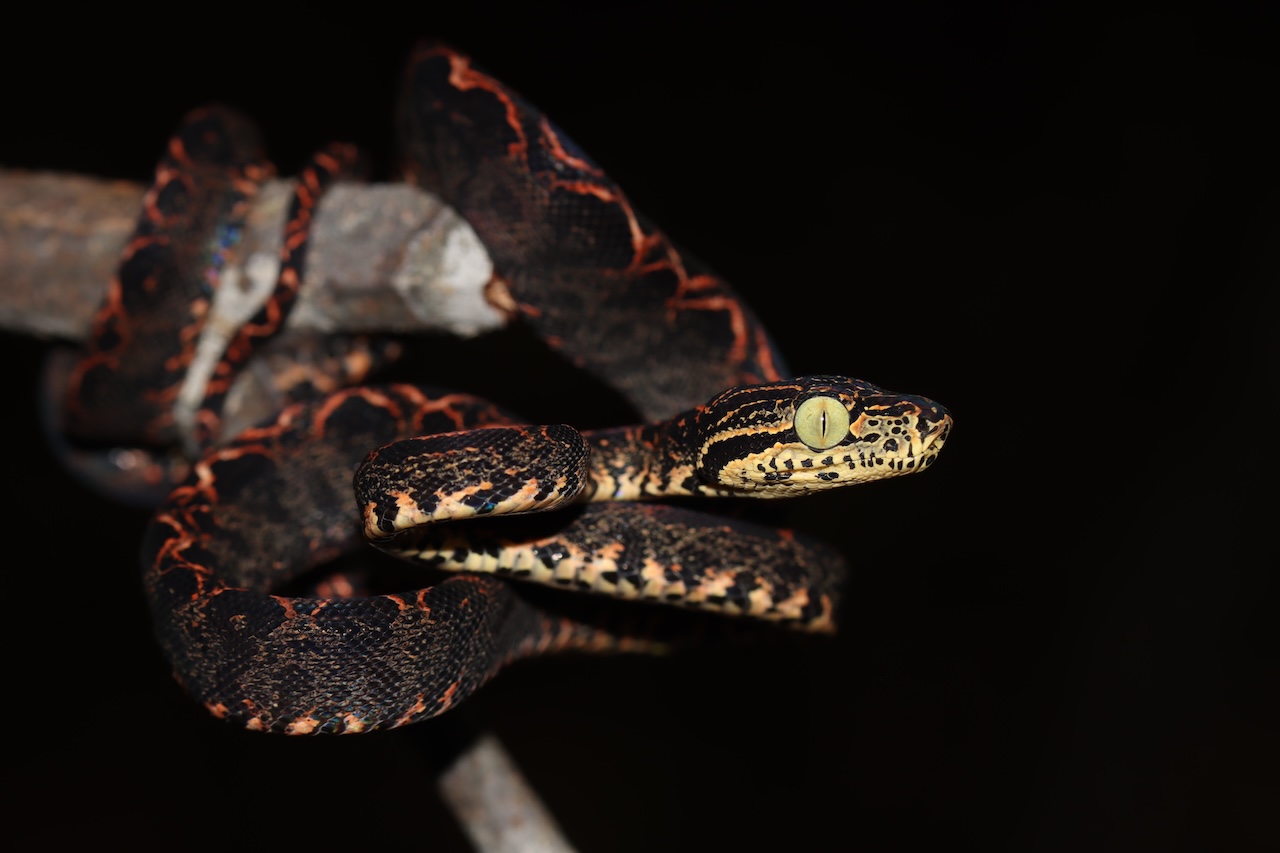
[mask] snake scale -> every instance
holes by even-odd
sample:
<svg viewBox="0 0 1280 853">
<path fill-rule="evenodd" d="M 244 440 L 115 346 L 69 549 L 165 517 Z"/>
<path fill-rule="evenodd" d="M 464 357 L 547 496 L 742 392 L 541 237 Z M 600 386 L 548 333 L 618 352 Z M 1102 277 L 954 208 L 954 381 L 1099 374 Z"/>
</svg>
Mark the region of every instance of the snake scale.
<svg viewBox="0 0 1280 853">
<path fill-rule="evenodd" d="M 290 212 L 275 287 L 259 310 L 221 342 L 221 355 L 193 393 L 192 373 L 210 302 L 235 257 L 248 208 L 271 171 L 251 123 L 216 106 L 192 113 L 171 140 L 84 354 L 69 371 L 62 424 L 81 442 L 132 442 L 158 460 L 180 446 L 187 462 L 141 468 L 166 491 L 145 534 L 141 557 L 144 585 L 159 641 L 182 685 L 214 714 L 251 729 L 295 734 L 363 732 L 433 717 L 461 701 L 512 660 L 559 649 L 647 650 L 696 628 L 698 610 L 816 632 L 832 632 L 845 567 L 834 548 L 730 511 L 745 498 L 789 497 L 920 471 L 933 464 L 951 429 L 951 415 L 933 401 L 839 375 L 786 379 L 784 362 L 757 316 L 724 281 L 694 263 L 639 213 L 597 165 L 539 111 L 451 47 L 422 43 L 407 65 L 398 116 L 405 179 L 438 193 L 466 218 L 489 250 L 496 271 L 485 295 L 575 365 L 609 383 L 650 420 L 640 425 L 585 431 L 563 424 L 529 425 L 479 397 L 413 385 L 365 383 L 378 358 L 347 358 L 377 344 L 348 340 L 326 341 L 325 380 L 288 387 L 278 416 L 232 436 L 222 435 L 221 409 L 238 374 L 279 333 L 302 280 L 311 220 L 326 186 L 359 173 L 359 156 L 352 146 L 329 145 L 302 172 Z M 395 556 L 391 583 L 367 577 L 368 542 Z M 175 401 L 195 397 L 185 417 Z"/>
</svg>

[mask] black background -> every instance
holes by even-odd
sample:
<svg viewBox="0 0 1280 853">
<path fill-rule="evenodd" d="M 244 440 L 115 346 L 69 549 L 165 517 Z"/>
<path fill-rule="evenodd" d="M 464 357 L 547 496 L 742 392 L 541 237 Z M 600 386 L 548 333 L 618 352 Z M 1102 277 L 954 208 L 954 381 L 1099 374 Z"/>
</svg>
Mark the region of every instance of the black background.
<svg viewBox="0 0 1280 853">
<path fill-rule="evenodd" d="M 6 36 L 0 164 L 144 180 L 181 114 L 210 100 L 233 104 L 259 120 L 280 173 L 293 174 L 310 152 L 332 138 L 357 142 L 389 174 L 392 102 L 400 68 L 416 35 L 443 36 L 544 109 L 627 189 L 636 205 L 727 278 L 764 314 L 796 373 L 841 372 L 945 402 L 959 423 L 947 450 L 929 474 L 824 498 L 793 511 L 793 520 L 845 545 L 855 573 L 838 640 L 809 648 L 645 658 L 549 659 L 515 666 L 447 717 L 389 734 L 331 740 L 256 737 L 218 725 L 176 689 L 151 641 L 134 558 L 145 516 L 101 503 L 60 474 L 42 444 L 35 410 L 43 343 L 5 334 L 7 558 L 4 571 L 5 833 L 23 849 L 117 839 L 138 849 L 256 846 L 466 849 L 431 785 L 428 754 L 464 726 L 498 733 L 580 850 L 723 849 L 1248 850 L 1279 844 L 1280 693 L 1273 520 L 1276 498 L 1261 469 L 1275 455 L 1275 279 L 1280 270 L 1277 26 L 1259 12 L 1112 12 L 1094 17 L 1056 7 L 978 12 L 929 3 L 829 14 L 782 6 L 557 3 L 416 14 L 355 35 L 343 20 L 315 21 L 312 33 L 245 20 L 119 35 L 120 21 L 78 21 L 77 36 Z M 494 342 L 480 350 L 486 393 L 541 387 Z M 512 393 L 531 419 L 559 420 L 556 397 Z"/>
</svg>

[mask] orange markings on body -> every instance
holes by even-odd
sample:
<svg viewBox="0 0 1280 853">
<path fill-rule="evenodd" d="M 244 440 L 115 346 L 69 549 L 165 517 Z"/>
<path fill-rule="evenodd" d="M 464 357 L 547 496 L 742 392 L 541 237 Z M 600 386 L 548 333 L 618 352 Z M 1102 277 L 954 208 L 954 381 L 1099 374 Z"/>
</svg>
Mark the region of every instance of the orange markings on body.
<svg viewBox="0 0 1280 853">
<path fill-rule="evenodd" d="M 187 211 L 181 210 L 167 215 L 158 208 L 160 192 L 176 182 L 182 184 L 190 196 L 197 191 L 190 175 L 179 169 L 163 164 L 157 167 L 153 181 L 143 198 L 143 214 L 148 222 L 158 228 L 165 228 L 184 217 Z"/>
<path fill-rule="evenodd" d="M 660 233 L 647 234 L 641 226 L 639 219 L 627 198 L 619 192 L 615 200 L 626 217 L 631 235 L 634 256 L 628 271 L 637 274 L 642 274 L 652 269 L 658 269 L 668 266 L 676 270 L 679 279 L 683 280 L 685 275 L 678 256 Z M 658 246 L 665 246 L 666 260 L 655 262 L 646 260 L 651 251 Z"/>
<path fill-rule="evenodd" d="M 352 397 L 360 397 L 374 406 L 385 409 L 391 416 L 398 420 L 402 419 L 402 413 L 400 408 L 393 399 L 381 392 L 364 386 L 358 386 L 335 394 L 326 399 L 313 417 L 314 431 L 317 437 L 323 437 L 325 432 L 326 424 L 329 417 Z"/>
<path fill-rule="evenodd" d="M 338 158 L 327 152 L 319 152 L 314 158 L 320 165 L 331 173 L 336 173 L 342 169 L 343 165 Z M 351 154 L 348 146 L 341 146 L 345 156 L 349 158 Z M 310 179 L 309 184 L 313 186 L 318 185 L 314 175 L 309 175 Z"/>
<path fill-rule="evenodd" d="M 626 549 L 625 545 L 620 542 L 613 542 L 598 549 L 596 553 L 596 558 L 618 564 L 625 553 Z"/>
<path fill-rule="evenodd" d="M 763 326 L 757 326 L 755 330 L 755 343 L 757 356 L 763 375 L 756 381 L 771 382 L 781 381 L 782 376 L 773 357 L 773 350 L 769 343 L 767 334 Z"/>
<path fill-rule="evenodd" d="M 454 696 L 459 686 L 460 681 L 455 681 L 447 688 L 443 694 L 436 702 L 440 707 L 437 712 L 442 712 L 446 710 L 452 705 Z"/>
<path fill-rule="evenodd" d="M 620 197 L 611 188 L 586 180 L 579 179 L 570 181 L 558 180 L 550 182 L 550 188 L 565 190 L 578 195 L 591 195 L 607 203 L 620 201 Z"/>
<path fill-rule="evenodd" d="M 316 204 L 321 190 L 319 177 L 313 169 L 306 169 L 300 176 L 298 183 L 295 189 L 295 196 L 300 208 L 299 215 L 286 224 L 286 233 L 293 235 L 305 230 L 304 220 L 309 219 L 309 210 Z"/>
<path fill-rule="evenodd" d="M 175 570 L 186 570 L 192 575 L 196 583 L 196 589 L 190 594 L 190 600 L 195 601 L 206 595 L 206 584 L 212 576 L 212 571 L 209 567 L 187 560 L 183 553 L 196 544 L 195 538 L 190 532 L 192 525 L 189 519 L 185 523 L 168 514 L 162 514 L 155 519 L 156 523 L 167 524 L 173 529 L 174 535 L 166 541 L 158 552 L 151 568 L 159 577 Z"/>
<path fill-rule="evenodd" d="M 415 405 L 413 424 L 415 428 L 420 428 L 427 414 L 443 413 L 452 421 L 459 432 L 469 427 L 462 409 L 469 404 L 477 403 L 477 398 L 464 394 L 448 394 L 434 399 L 428 397 L 415 387 L 405 385 L 399 389 L 403 394 L 414 397 Z M 492 426 L 498 424 L 481 422 L 478 426 Z"/>
<path fill-rule="evenodd" d="M 293 219 L 287 227 L 281 251 L 281 262 L 287 262 L 292 259 L 292 255 L 299 247 L 305 243 L 309 234 L 310 216 L 304 215 Z"/>
<path fill-rule="evenodd" d="M 192 162 L 186 150 L 185 145 L 180 138 L 175 137 L 170 139 L 169 148 L 169 153 L 172 158 L 185 166 L 191 166 Z"/>
<path fill-rule="evenodd" d="M 447 50 L 432 49 L 424 52 L 428 55 L 442 55 L 448 59 L 450 66 L 449 82 L 460 91 L 466 91 L 477 87 L 495 96 L 505 107 L 507 124 L 517 138 L 509 144 L 507 155 L 527 163 L 528 142 L 520 122 L 520 116 L 515 104 L 502 85 L 487 75 L 471 67 L 469 59 Z M 415 57 L 412 64 L 416 64 L 419 57 Z"/>
<path fill-rule="evenodd" d="M 287 725 L 285 729 L 285 733 L 291 735 L 303 735 L 312 733 L 319 725 L 319 721 L 313 717 L 307 716 L 295 720 Z"/>
<path fill-rule="evenodd" d="M 603 171 L 587 161 L 572 155 L 567 152 L 554 128 L 545 116 L 541 116 L 539 122 L 544 138 L 548 141 L 550 149 L 554 157 L 569 165 L 604 178 Z"/>
<path fill-rule="evenodd" d="M 294 619 L 298 615 L 294 606 L 293 600 L 287 597 L 276 595 L 269 596 L 279 604 L 284 612 L 284 619 L 289 620 Z"/>
<path fill-rule="evenodd" d="M 418 692 L 415 703 L 409 710 L 390 725 L 391 728 L 397 727 L 412 722 L 415 717 L 427 709 L 424 700 L 424 694 Z"/>
<path fill-rule="evenodd" d="M 209 487 L 208 492 L 216 497 L 216 492 L 213 487 L 214 476 L 209 468 L 211 464 L 241 459 L 248 456 L 259 455 L 271 460 L 274 456 L 272 449 L 263 443 L 243 443 L 235 446 L 222 448 L 207 456 L 204 461 L 197 466 L 204 465 L 207 473 Z M 242 440 L 250 436 L 247 432 L 241 435 Z"/>
<path fill-rule="evenodd" d="M 695 299 L 674 299 L 669 302 L 669 316 L 674 317 L 674 313 L 685 309 L 700 310 L 723 311 L 729 314 L 734 340 L 726 359 L 732 363 L 739 363 L 745 360 L 748 347 L 748 337 L 747 321 L 740 302 L 723 295 Z"/>
</svg>

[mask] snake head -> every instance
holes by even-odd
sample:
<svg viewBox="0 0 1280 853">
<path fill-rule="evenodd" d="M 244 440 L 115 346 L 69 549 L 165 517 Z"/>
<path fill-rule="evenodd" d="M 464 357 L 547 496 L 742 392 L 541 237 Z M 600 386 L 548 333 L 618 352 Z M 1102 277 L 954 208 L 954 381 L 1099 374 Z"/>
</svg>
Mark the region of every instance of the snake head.
<svg viewBox="0 0 1280 853">
<path fill-rule="evenodd" d="M 785 382 L 740 387 L 724 392 L 698 411 L 696 469 L 702 481 L 734 492 L 762 497 L 790 496 L 916 472 L 932 465 L 950 432 L 953 420 L 941 405 L 924 397 L 891 393 L 862 380 L 835 376 L 812 376 Z"/>
</svg>

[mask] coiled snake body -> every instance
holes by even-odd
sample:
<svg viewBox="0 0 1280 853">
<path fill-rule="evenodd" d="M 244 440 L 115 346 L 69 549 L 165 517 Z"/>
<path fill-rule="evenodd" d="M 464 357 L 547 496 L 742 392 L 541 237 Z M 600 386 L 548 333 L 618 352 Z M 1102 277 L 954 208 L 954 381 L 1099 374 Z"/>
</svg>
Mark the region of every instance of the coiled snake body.
<svg viewBox="0 0 1280 853">
<path fill-rule="evenodd" d="M 644 413 L 686 411 L 645 425 L 583 432 L 564 425 L 526 426 L 480 398 L 405 385 L 355 386 L 323 396 L 300 396 L 273 420 L 216 444 L 220 406 L 237 368 L 279 328 L 300 279 L 310 215 L 326 182 L 351 170 L 355 152 L 341 145 L 325 150 L 303 175 L 274 296 L 229 342 L 187 432 L 173 423 L 172 407 L 210 283 L 235 241 L 237 216 L 268 168 L 243 124 L 216 111 L 196 113 L 175 138 L 100 319 L 91 351 L 72 372 L 67 424 L 91 435 L 123 388 L 151 387 L 115 434 L 170 443 L 185 433 L 206 449 L 154 515 L 142 548 L 144 582 L 160 642 L 183 685 L 215 714 L 254 729 L 299 733 L 369 731 L 428 718 L 458 703 L 510 660 L 558 648 L 629 649 L 651 644 L 666 607 L 596 613 L 588 598 L 508 582 L 507 577 L 624 599 L 648 600 L 831 632 L 843 567 L 832 549 L 787 531 L 707 511 L 725 498 L 790 496 L 922 470 L 933 462 L 950 429 L 950 416 L 936 403 L 844 377 L 781 378 L 782 361 L 757 318 L 721 280 L 699 270 L 631 208 L 621 191 L 545 117 L 455 51 L 428 43 L 410 61 L 400 116 L 408 177 L 442 193 L 475 227 L 495 261 L 494 297 L 570 359 L 620 389 Z M 316 567 L 361 548 L 362 539 L 417 564 L 455 572 L 436 583 L 400 592 L 363 591 L 344 573 L 315 574 Z M 155 299 L 157 271 L 190 284 Z M 154 325 L 175 343 L 148 342 L 142 331 Z"/>
</svg>

